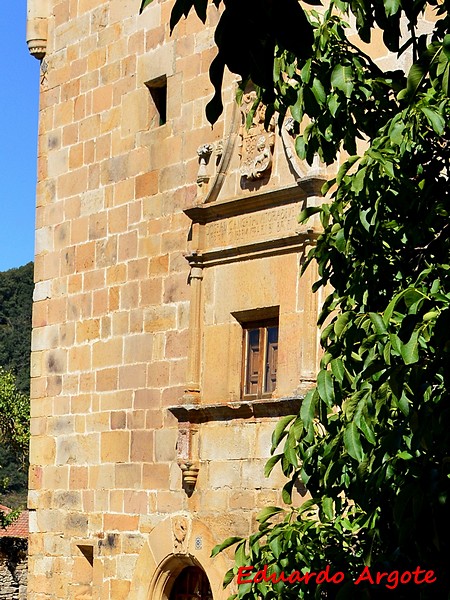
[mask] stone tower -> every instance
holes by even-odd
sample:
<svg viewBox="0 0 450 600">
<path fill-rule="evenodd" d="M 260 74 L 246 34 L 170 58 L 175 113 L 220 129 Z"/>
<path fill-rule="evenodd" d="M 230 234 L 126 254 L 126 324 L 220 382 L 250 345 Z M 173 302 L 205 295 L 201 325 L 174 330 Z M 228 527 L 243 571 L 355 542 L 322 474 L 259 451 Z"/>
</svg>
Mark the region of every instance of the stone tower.
<svg viewBox="0 0 450 600">
<path fill-rule="evenodd" d="M 270 453 L 271 433 L 278 416 L 295 413 L 316 372 L 318 348 L 316 326 L 319 297 L 312 295 L 313 268 L 300 280 L 301 261 L 317 233 L 317 226 L 299 226 L 296 218 L 302 207 L 315 204 L 325 175 L 319 166 L 307 170 L 296 158 L 289 126 L 263 128 L 264 113 L 259 107 L 248 130 L 243 124 L 255 94 L 249 89 L 240 108 L 234 102 L 235 78 L 229 74 L 224 93 L 226 105 L 223 117 L 212 130 L 205 118 L 205 106 L 212 93 L 207 70 L 214 55 L 212 33 L 218 15 L 211 6 L 207 29 L 193 16 L 181 22 L 171 38 L 168 29 L 172 1 L 157 0 L 138 17 L 139 0 L 29 0 L 27 36 L 31 53 L 41 60 L 34 311 L 33 315 L 29 599 L 176 600 L 184 589 L 197 590 L 201 598 L 225 599 L 221 581 L 232 560 L 225 554 L 209 559 L 212 547 L 229 536 L 249 534 L 257 510 L 280 502 L 281 474 L 276 471 L 266 480 L 262 469 Z"/>
</svg>

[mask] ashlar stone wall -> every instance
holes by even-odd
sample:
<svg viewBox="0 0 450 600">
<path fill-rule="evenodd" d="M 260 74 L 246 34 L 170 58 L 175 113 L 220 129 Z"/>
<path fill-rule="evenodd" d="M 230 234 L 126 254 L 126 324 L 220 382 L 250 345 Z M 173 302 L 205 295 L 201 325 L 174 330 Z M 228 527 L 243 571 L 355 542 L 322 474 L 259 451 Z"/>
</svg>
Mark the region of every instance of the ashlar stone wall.
<svg viewBox="0 0 450 600">
<path fill-rule="evenodd" d="M 29 600 L 151 600 L 167 598 L 176 577 L 186 565 L 199 565 L 206 571 L 216 600 L 229 596 L 222 589 L 222 577 L 230 565 L 230 555 L 209 559 L 211 548 L 228 536 L 249 534 L 259 508 L 279 502 L 283 477 L 278 470 L 265 480 L 262 469 L 269 454 L 271 432 L 278 416 L 295 412 L 313 379 L 319 354 L 315 323 L 321 298 L 309 293 L 314 271 L 298 282 L 300 264 L 318 232 L 318 223 L 299 229 L 294 215 L 302 206 L 318 203 L 318 191 L 327 173 L 319 164 L 310 169 L 296 161 L 289 130 L 265 132 L 257 119 L 249 132 L 242 127 L 243 115 L 234 103 L 234 76 L 227 75 L 224 93 L 225 113 L 212 130 L 205 118 L 205 105 L 213 93 L 207 70 L 214 55 L 213 30 L 219 15 L 211 5 L 206 29 L 194 15 L 180 22 L 173 37 L 168 34 L 172 0 L 156 0 L 138 17 L 140 0 L 30 0 L 36 56 L 45 54 L 41 65 L 31 399 Z M 277 314 L 280 331 L 277 388 L 265 398 L 242 397 L 242 328 L 247 319 Z M 166 115 L 157 100 L 167 97 Z M 301 502 L 306 491 L 300 489 L 296 501 Z M 235 41 L 246 52 L 245 39 Z"/>
</svg>

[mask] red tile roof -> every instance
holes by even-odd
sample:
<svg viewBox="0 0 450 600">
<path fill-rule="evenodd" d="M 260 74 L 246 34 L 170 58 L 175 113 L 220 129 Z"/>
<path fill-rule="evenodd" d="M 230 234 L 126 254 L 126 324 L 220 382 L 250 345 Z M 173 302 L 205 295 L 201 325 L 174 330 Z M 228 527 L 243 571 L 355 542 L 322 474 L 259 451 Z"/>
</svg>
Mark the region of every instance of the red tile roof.
<svg viewBox="0 0 450 600">
<path fill-rule="evenodd" d="M 28 538 L 29 532 L 29 518 L 28 511 L 24 510 L 15 521 L 5 528 L 0 527 L 0 537 L 9 537 L 24 538 Z M 12 510 L 5 506 L 0 504 L 0 510 L 7 514 Z"/>
</svg>

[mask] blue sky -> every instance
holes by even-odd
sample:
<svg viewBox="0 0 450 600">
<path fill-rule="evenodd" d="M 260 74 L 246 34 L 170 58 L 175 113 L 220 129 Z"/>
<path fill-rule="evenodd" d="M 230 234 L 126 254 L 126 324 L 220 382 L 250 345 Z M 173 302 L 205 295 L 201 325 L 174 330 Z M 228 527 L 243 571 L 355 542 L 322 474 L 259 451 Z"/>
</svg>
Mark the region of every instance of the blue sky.
<svg viewBox="0 0 450 600">
<path fill-rule="evenodd" d="M 0 87 L 0 130 L 1 134 L 0 157 L 0 271 L 23 265 L 33 260 L 34 248 L 35 202 L 39 76 L 39 61 L 29 55 L 26 43 L 26 0 L 13 0 L 7 2 L 0 0 L 0 11 L 4 40 L 2 45 L 5 54 L 2 65 L 2 83 Z"/>
</svg>

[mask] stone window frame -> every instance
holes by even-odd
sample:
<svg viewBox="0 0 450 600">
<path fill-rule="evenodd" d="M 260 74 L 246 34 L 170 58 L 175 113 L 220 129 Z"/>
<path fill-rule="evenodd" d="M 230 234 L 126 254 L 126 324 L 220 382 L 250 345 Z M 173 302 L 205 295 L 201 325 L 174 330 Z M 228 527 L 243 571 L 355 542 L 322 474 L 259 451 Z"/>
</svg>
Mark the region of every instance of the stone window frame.
<svg viewBox="0 0 450 600">
<path fill-rule="evenodd" d="M 242 347 L 241 370 L 241 396 L 243 400 L 270 398 L 276 390 L 276 379 L 273 389 L 268 389 L 266 385 L 266 357 L 269 350 L 269 341 L 267 333 L 268 328 L 277 327 L 277 339 L 276 344 L 278 350 L 279 328 L 279 306 L 274 306 L 235 312 L 230 313 L 238 321 L 242 329 Z M 249 331 L 259 329 L 259 360 L 257 388 L 256 393 L 248 393 L 249 381 L 249 372 L 248 368 L 249 360 Z"/>
</svg>

